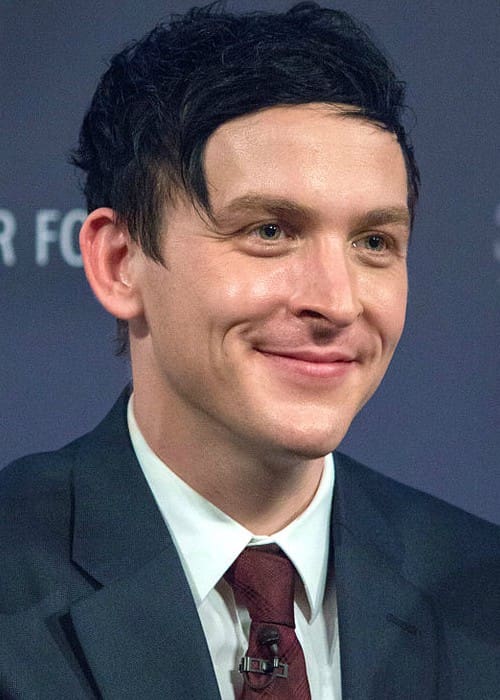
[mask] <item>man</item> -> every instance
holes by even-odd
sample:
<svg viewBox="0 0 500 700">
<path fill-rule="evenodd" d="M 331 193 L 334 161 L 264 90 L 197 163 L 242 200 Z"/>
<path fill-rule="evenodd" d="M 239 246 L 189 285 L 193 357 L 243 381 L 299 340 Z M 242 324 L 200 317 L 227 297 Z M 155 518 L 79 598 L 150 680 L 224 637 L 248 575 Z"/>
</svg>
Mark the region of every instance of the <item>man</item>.
<svg viewBox="0 0 500 700">
<path fill-rule="evenodd" d="M 418 170 L 401 121 L 403 90 L 386 61 L 364 32 L 346 15 L 303 2 L 287 13 L 235 16 L 212 9 L 192 11 L 119 53 L 102 79 L 84 122 L 75 161 L 85 172 L 89 215 L 80 234 L 87 278 L 102 305 L 119 320 L 122 346 L 129 348 L 133 382 L 98 429 L 56 453 L 29 457 L 3 471 L 1 485 L 0 666 L 2 698 L 214 698 L 489 699 L 498 698 L 500 537 L 496 527 L 392 481 L 333 451 L 382 379 L 403 329 L 407 290 L 406 253 L 418 190 Z"/>
</svg>

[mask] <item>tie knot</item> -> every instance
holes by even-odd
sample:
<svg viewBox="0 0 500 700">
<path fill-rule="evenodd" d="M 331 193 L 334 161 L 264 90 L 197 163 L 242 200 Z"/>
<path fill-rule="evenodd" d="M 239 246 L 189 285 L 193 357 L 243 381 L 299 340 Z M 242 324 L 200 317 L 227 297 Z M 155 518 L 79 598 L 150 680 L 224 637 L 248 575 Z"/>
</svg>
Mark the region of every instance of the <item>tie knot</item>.
<svg viewBox="0 0 500 700">
<path fill-rule="evenodd" d="M 294 600 L 295 570 L 292 563 L 278 547 L 273 546 L 264 546 L 246 547 L 226 573 L 225 577 L 232 587 L 235 595 L 236 601 L 246 607 L 253 622 L 283 625 L 294 628 Z"/>
</svg>

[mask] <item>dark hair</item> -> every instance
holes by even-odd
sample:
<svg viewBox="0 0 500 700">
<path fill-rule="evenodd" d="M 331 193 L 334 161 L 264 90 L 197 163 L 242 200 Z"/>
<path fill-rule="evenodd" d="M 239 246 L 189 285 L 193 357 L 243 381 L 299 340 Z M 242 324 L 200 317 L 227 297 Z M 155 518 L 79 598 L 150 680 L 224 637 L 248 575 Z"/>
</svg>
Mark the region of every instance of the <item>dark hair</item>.
<svg viewBox="0 0 500 700">
<path fill-rule="evenodd" d="M 180 190 L 209 213 L 210 205 L 203 169 L 203 153 L 208 137 L 222 124 L 233 118 L 271 106 L 326 102 L 356 107 L 349 113 L 372 121 L 395 134 L 402 149 L 408 174 L 408 204 L 412 216 L 418 195 L 419 177 L 413 151 L 402 122 L 404 86 L 365 29 L 344 12 L 319 7 L 316 2 L 301 2 L 282 14 L 259 12 L 239 15 L 225 12 L 218 1 L 204 8 L 195 8 L 182 15 L 173 15 L 168 25 L 163 24 L 113 57 L 109 68 L 101 79 L 83 123 L 79 143 L 71 160 L 87 173 L 84 190 L 89 212 L 101 206 L 111 207 L 147 255 L 161 263 L 160 235 L 165 226 L 165 206 Z M 123 351 L 127 344 L 127 324 L 121 323 L 120 339 Z"/>
</svg>

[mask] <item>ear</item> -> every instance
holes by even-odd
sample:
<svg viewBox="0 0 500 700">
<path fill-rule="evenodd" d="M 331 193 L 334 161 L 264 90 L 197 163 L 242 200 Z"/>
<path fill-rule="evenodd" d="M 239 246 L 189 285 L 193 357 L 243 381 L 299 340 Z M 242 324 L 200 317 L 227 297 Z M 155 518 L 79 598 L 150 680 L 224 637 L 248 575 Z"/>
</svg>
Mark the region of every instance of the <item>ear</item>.
<svg viewBox="0 0 500 700">
<path fill-rule="evenodd" d="M 124 320 L 130 320 L 142 314 L 142 302 L 140 294 L 134 283 L 134 259 L 141 254 L 140 247 L 131 239 L 126 225 L 118 224 L 115 213 L 112 209 L 102 207 L 91 212 L 83 224 L 80 233 L 80 246 L 85 272 L 89 283 L 96 297 L 107 311 L 117 318 Z"/>
</svg>

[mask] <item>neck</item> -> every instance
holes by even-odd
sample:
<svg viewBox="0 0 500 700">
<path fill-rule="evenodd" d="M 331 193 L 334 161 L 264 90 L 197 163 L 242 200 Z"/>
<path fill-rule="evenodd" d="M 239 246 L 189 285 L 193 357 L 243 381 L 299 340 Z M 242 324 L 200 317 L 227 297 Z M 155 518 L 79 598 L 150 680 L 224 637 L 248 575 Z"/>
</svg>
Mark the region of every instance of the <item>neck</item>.
<svg viewBox="0 0 500 700">
<path fill-rule="evenodd" d="M 140 390 L 135 390 L 133 402 L 135 419 L 147 443 L 163 462 L 192 488 L 217 507 L 256 535 L 270 535 L 282 529 L 305 510 L 314 496 L 320 481 L 325 458 L 311 459 L 289 454 L 282 450 L 274 452 L 264 446 L 251 446 L 239 443 L 220 426 L 214 427 L 203 422 L 193 425 L 178 409 L 172 414 L 167 409 L 150 411 L 151 403 Z"/>
</svg>

